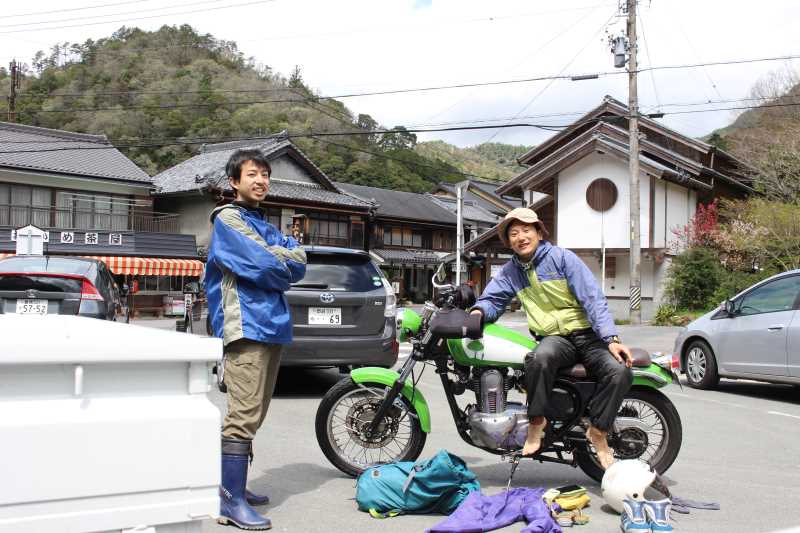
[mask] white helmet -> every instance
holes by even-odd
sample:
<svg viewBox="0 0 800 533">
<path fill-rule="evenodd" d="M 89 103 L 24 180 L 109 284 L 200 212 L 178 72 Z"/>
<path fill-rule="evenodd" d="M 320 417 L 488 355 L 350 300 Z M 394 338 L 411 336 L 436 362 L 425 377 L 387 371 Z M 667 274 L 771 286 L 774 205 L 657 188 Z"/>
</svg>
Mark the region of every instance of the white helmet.
<svg viewBox="0 0 800 533">
<path fill-rule="evenodd" d="M 656 478 L 656 473 L 649 464 L 639 460 L 631 459 L 618 461 L 611 465 L 606 471 L 602 479 L 601 488 L 602 495 L 607 504 L 620 514 L 623 512 L 623 499 L 645 500 L 644 492 L 653 482 Z"/>
</svg>

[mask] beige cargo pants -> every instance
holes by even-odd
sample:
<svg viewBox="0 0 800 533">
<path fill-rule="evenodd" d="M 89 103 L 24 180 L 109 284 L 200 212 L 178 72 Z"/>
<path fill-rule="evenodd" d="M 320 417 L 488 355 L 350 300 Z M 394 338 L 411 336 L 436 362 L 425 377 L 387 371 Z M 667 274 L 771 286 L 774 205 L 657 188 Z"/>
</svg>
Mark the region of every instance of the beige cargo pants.
<svg viewBox="0 0 800 533">
<path fill-rule="evenodd" d="M 225 346 L 225 365 L 224 382 L 227 387 L 228 410 L 223 422 L 222 437 L 248 440 L 253 440 L 257 431 L 264 421 L 275 386 L 280 364 L 282 345 L 261 343 L 247 339 L 240 339 Z"/>
</svg>

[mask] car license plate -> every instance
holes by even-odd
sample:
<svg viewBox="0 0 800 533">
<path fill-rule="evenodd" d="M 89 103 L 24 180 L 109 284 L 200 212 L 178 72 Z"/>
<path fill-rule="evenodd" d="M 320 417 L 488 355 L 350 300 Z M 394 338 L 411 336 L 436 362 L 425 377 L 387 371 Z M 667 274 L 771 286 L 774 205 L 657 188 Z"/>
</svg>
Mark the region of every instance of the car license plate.
<svg viewBox="0 0 800 533">
<path fill-rule="evenodd" d="M 341 308 L 323 307 L 310 307 L 308 310 L 308 324 L 313 325 L 341 325 Z"/>
<path fill-rule="evenodd" d="M 48 301 L 44 299 L 18 299 L 16 306 L 16 314 L 31 314 L 46 315 L 48 310 Z"/>
</svg>

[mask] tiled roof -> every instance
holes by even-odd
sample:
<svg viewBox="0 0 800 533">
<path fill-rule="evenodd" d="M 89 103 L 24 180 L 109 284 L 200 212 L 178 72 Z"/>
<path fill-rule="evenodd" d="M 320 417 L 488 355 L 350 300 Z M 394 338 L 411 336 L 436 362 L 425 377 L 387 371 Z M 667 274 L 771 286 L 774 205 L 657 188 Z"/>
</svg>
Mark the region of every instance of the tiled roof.
<svg viewBox="0 0 800 533">
<path fill-rule="evenodd" d="M 467 188 L 465 190 L 462 186 L 462 190 L 465 191 L 463 196 L 466 201 L 469 201 L 485 210 L 498 215 L 503 214 L 507 211 L 486 200 L 482 197 Z M 497 196 L 492 190 L 488 190 L 481 186 L 480 189 L 487 193 L 497 197 L 498 200 L 511 205 L 521 204 L 520 199 L 510 199 Z M 456 194 L 455 184 L 444 183 L 440 183 L 438 187 L 455 196 Z M 465 184 L 470 183 L 473 187 L 476 184 L 470 180 L 460 183 Z M 494 185 L 495 188 L 500 185 Z"/>
<path fill-rule="evenodd" d="M 385 262 L 392 264 L 438 264 L 447 254 L 447 252 L 438 252 L 433 250 L 423 249 L 388 249 L 374 248 L 370 252 L 377 256 Z"/>
<path fill-rule="evenodd" d="M 0 167 L 24 169 L 91 177 L 140 182 L 146 184 L 151 184 L 151 178 L 132 161 L 111 145 L 104 135 L 90 135 L 4 122 L 0 122 Z"/>
<path fill-rule="evenodd" d="M 425 194 L 415 193 L 337 182 L 337 186 L 351 194 L 367 201 L 373 200 L 378 204 L 377 217 L 390 217 L 429 222 L 456 224 L 456 218 L 454 213 L 434 202 Z"/>
<path fill-rule="evenodd" d="M 343 205 L 366 210 L 372 205 L 358 198 L 345 194 L 329 191 L 321 187 L 303 183 L 294 183 L 284 182 L 276 179 L 270 181 L 270 186 L 268 198 L 280 198 L 293 200 L 297 200 L 336 205 Z"/>
<path fill-rule="evenodd" d="M 483 222 L 494 224 L 498 222 L 498 216 L 468 200 L 463 202 L 462 211 L 463 220 Z M 434 202 L 449 210 L 452 213 L 457 213 L 456 199 L 442 196 L 438 196 L 429 194 L 428 197 Z"/>
<path fill-rule="evenodd" d="M 275 137 L 257 141 L 222 143 L 205 147 L 202 152 L 154 176 L 153 181 L 157 188 L 156 193 L 160 194 L 182 192 L 201 189 L 207 187 L 214 187 L 227 190 L 229 186 L 225 174 L 225 165 L 234 151 L 241 148 L 256 148 L 260 150 L 267 156 L 291 144 L 285 137 Z"/>
<path fill-rule="evenodd" d="M 245 148 L 259 149 L 267 157 L 289 146 L 295 151 L 323 176 L 322 172 L 283 135 L 277 135 L 266 139 L 239 141 L 206 146 L 201 153 L 153 177 L 154 183 L 157 187 L 156 194 L 180 193 L 211 187 L 229 191 L 230 186 L 224 171 L 226 163 L 235 150 Z M 328 183 L 332 191 L 320 184 L 313 184 L 290 181 L 274 177 L 270 182 L 268 198 L 277 198 L 352 207 L 365 210 L 371 206 L 368 202 L 344 193 L 329 181 L 326 177 L 320 181 Z"/>
</svg>

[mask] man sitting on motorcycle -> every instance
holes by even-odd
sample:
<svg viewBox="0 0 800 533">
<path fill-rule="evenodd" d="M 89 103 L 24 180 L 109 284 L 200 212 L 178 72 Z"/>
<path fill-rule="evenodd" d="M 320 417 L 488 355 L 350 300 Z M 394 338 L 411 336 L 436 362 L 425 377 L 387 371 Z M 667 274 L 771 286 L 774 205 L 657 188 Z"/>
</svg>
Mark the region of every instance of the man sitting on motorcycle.
<svg viewBox="0 0 800 533">
<path fill-rule="evenodd" d="M 608 447 L 607 436 L 623 400 L 632 383 L 632 356 L 629 348 L 621 343 L 605 297 L 594 276 L 581 259 L 571 251 L 555 246 L 546 240 L 549 234 L 535 212 L 526 208 L 517 208 L 508 213 L 499 226 L 498 233 L 504 244 L 513 250 L 514 256 L 489 283 L 472 309 L 471 314 L 481 314 L 483 323 L 496 321 L 514 296 L 518 298 L 526 312 L 529 328 L 539 342 L 535 350 L 527 355 L 525 361 L 525 385 L 527 390 L 529 426 L 522 454 L 528 456 L 536 454 L 541 447 L 547 421 L 544 414 L 559 369 L 582 363 L 597 381 L 597 388 L 589 406 L 591 425 L 586 434 L 595 449 L 601 465 L 607 469 L 614 461 L 613 451 Z"/>
</svg>

